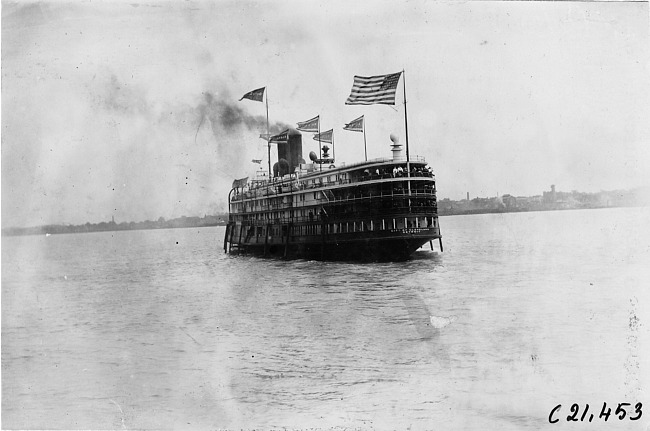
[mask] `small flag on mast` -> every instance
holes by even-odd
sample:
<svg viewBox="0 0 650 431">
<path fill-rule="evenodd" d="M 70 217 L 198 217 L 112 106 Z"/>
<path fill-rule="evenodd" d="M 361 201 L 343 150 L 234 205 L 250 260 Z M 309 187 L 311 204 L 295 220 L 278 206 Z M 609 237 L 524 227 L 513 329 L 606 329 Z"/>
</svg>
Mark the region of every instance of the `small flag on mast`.
<svg viewBox="0 0 650 431">
<path fill-rule="evenodd" d="M 252 163 L 261 164 L 262 160 L 263 159 L 252 159 L 251 161 Z"/>
<path fill-rule="evenodd" d="M 246 98 L 255 101 L 263 102 L 263 98 L 265 89 L 265 87 L 263 87 L 258 89 L 251 91 L 247 93 L 240 99 L 238 100 L 240 101 Z"/>
<path fill-rule="evenodd" d="M 319 116 L 317 116 L 309 120 L 302 122 L 298 122 L 297 125 L 298 125 L 297 130 L 308 132 L 318 132 L 319 128 Z"/>
<path fill-rule="evenodd" d="M 264 133 L 262 134 L 260 134 L 259 138 L 264 140 L 268 142 L 270 137 L 270 134 Z"/>
<path fill-rule="evenodd" d="M 350 95 L 344 104 L 351 105 L 360 105 L 381 104 L 394 105 L 396 89 L 402 72 L 392 74 L 366 77 L 355 75 L 352 89 Z"/>
<path fill-rule="evenodd" d="M 363 132 L 364 118 L 363 114 L 362 116 L 346 124 L 343 128 L 345 130 L 357 132 Z"/>
<path fill-rule="evenodd" d="M 314 135 L 313 139 L 317 141 L 329 143 L 332 143 L 333 135 L 333 129 L 330 129 L 330 130 Z"/>
<path fill-rule="evenodd" d="M 288 129 L 278 134 L 270 137 L 269 142 L 269 143 L 276 142 L 286 142 L 288 141 L 288 137 L 289 129 Z"/>
<path fill-rule="evenodd" d="M 246 186 L 248 182 L 249 177 L 244 177 L 246 178 L 238 179 L 234 180 L 232 187 L 234 189 L 242 188 Z"/>
</svg>

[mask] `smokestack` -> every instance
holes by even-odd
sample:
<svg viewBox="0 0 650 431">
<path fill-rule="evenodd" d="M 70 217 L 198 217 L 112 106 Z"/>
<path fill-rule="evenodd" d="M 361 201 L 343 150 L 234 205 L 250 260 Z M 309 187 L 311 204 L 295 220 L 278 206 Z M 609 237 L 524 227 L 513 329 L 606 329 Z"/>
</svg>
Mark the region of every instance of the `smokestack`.
<svg viewBox="0 0 650 431">
<path fill-rule="evenodd" d="M 469 192 L 467 192 L 467 200 L 469 201 L 470 200 L 469 196 Z"/>
<path fill-rule="evenodd" d="M 276 162 L 277 170 L 274 165 L 274 176 L 280 176 L 293 173 L 300 164 L 305 162 L 302 156 L 302 142 L 301 133 L 294 129 L 288 129 L 280 135 L 286 133 L 286 141 L 277 141 L 278 164 Z"/>
<path fill-rule="evenodd" d="M 305 162 L 302 155 L 302 140 L 301 133 L 296 130 L 291 129 L 289 133 L 289 137 L 288 141 L 290 157 L 289 163 L 290 165 L 290 172 L 293 173 L 300 164 Z"/>
</svg>

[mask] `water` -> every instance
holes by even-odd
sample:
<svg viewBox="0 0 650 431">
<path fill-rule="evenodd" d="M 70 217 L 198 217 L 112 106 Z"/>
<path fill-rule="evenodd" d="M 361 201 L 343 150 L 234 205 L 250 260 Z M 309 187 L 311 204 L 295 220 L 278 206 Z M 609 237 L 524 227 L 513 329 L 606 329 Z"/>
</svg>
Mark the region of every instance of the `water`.
<svg viewBox="0 0 650 431">
<path fill-rule="evenodd" d="M 645 402 L 649 410 L 650 295 L 648 291 L 650 252 L 650 208 L 441 217 L 445 253 L 433 252 L 426 245 L 407 263 L 369 264 L 269 260 L 224 255 L 222 248 L 224 228 L 181 229 L 2 238 L 2 428 L 97 429 L 269 429 L 273 428 L 398 429 L 649 429 L 650 410 L 635 422 L 613 416 L 619 402 Z M 572 402 L 597 410 L 593 424 L 566 422 Z M 613 408 L 609 422 L 597 418 L 604 401 Z M 557 424 L 548 424 L 549 412 L 562 403 Z"/>
</svg>

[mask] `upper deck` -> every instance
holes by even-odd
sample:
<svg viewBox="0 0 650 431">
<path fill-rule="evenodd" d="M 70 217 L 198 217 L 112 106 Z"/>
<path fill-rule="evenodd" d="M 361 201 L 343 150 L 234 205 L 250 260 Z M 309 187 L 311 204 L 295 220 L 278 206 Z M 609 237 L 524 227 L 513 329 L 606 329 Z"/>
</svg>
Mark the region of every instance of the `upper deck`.
<svg viewBox="0 0 650 431">
<path fill-rule="evenodd" d="M 294 173 L 270 179 L 253 180 L 246 186 L 232 197 L 231 202 L 251 200 L 271 196 L 279 196 L 309 189 L 334 189 L 346 187 L 352 184 L 362 183 L 369 185 L 380 182 L 386 182 L 403 181 L 408 179 L 415 180 L 435 181 L 435 176 L 423 157 L 417 156 L 411 156 L 407 165 L 406 158 L 379 158 L 351 164 L 332 165 L 304 164 Z"/>
</svg>

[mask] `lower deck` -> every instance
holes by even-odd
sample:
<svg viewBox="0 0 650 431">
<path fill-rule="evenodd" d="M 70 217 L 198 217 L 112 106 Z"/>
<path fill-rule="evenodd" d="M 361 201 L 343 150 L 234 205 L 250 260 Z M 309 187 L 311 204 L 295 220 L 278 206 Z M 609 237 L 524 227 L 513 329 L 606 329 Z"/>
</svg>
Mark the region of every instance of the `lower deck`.
<svg viewBox="0 0 650 431">
<path fill-rule="evenodd" d="M 349 224 L 344 229 L 342 224 L 331 223 L 297 225 L 289 224 L 284 225 L 248 226 L 234 223 L 230 223 L 227 227 L 224 240 L 224 251 L 230 253 L 249 253 L 257 255 L 287 258 L 298 258 L 322 260 L 400 261 L 408 259 L 413 252 L 428 242 L 433 246 L 432 241 L 437 238 L 442 252 L 441 234 L 438 226 L 410 227 L 397 227 L 382 225 L 375 229 L 373 225 L 359 225 L 357 230 L 355 221 L 351 231 Z M 258 234 L 262 227 L 262 235 Z"/>
</svg>

